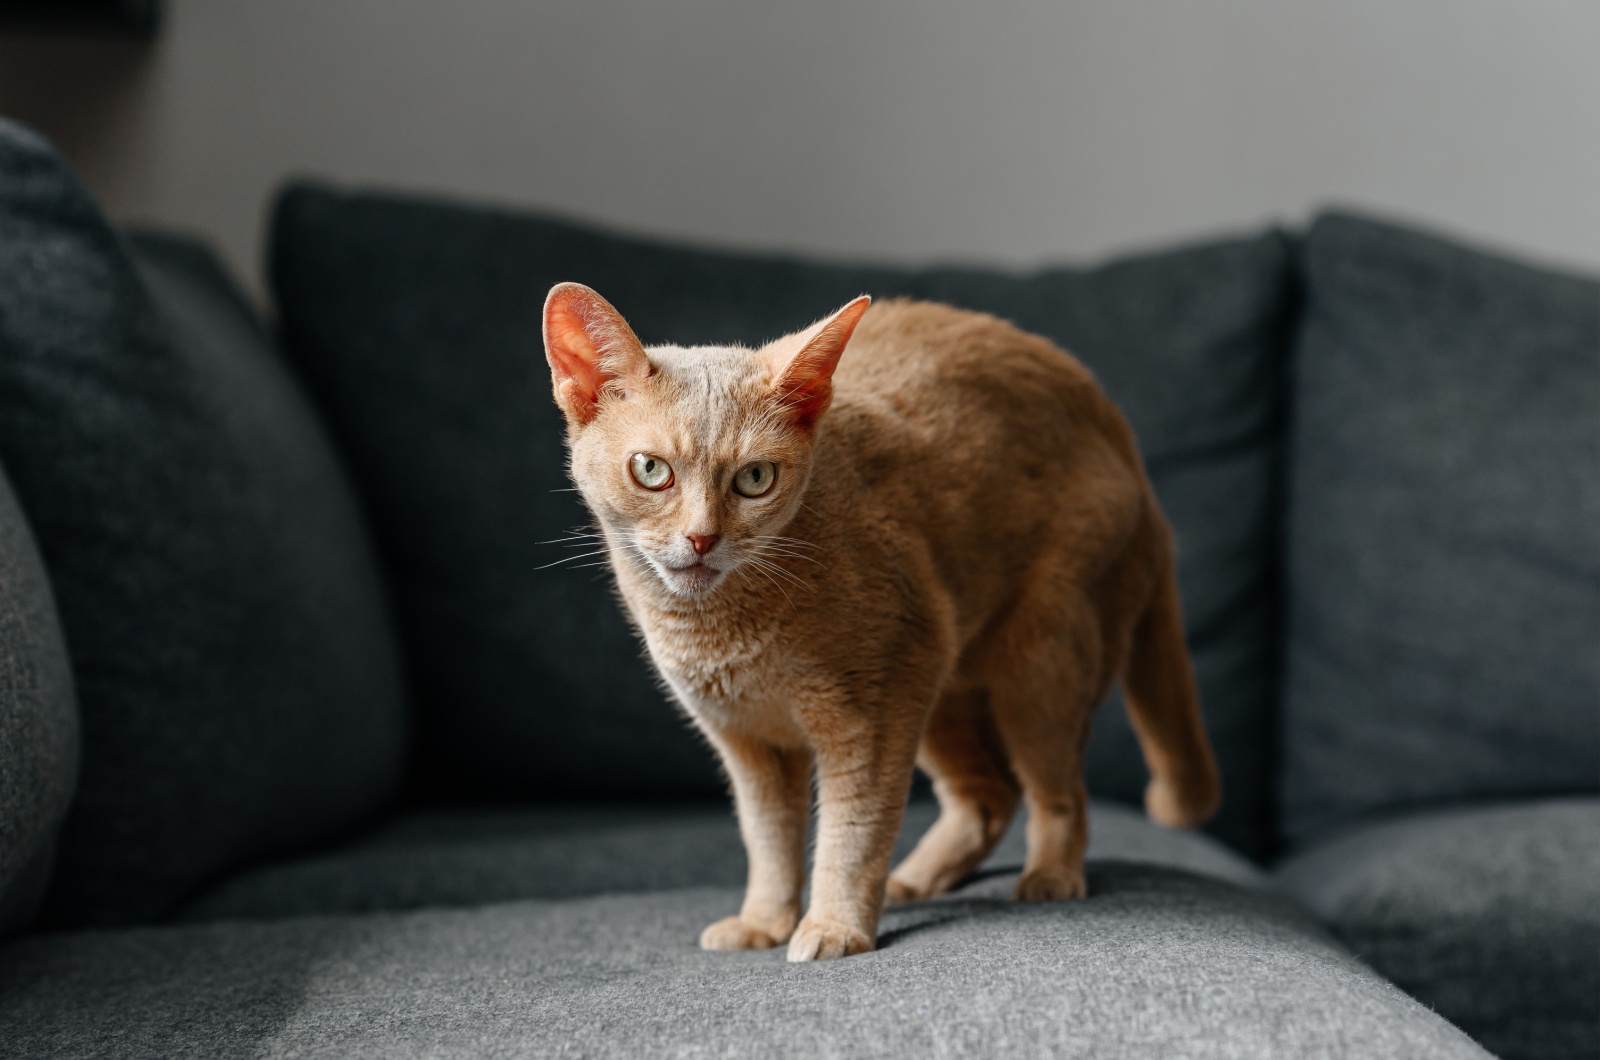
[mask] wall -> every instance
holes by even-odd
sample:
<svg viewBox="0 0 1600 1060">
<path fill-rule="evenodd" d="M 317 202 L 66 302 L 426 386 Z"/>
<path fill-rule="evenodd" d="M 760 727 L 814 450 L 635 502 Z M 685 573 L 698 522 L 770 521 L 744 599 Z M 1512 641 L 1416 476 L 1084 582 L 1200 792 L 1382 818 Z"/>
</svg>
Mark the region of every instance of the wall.
<svg viewBox="0 0 1600 1060">
<path fill-rule="evenodd" d="M 274 186 L 290 173 L 440 192 L 580 214 L 632 229 L 726 243 L 900 259 L 1084 260 L 1114 249 L 1303 216 L 1325 201 L 1359 204 L 1553 261 L 1600 264 L 1600 3 L 1564 0 L 1118 0 L 1070 4 L 1049 0 L 828 0 L 791 4 L 711 0 L 451 0 L 168 0 L 165 31 L 153 46 L 16 37 L 0 39 L 0 111 L 35 122 L 58 141 L 115 217 L 209 232 L 241 271 L 257 275 L 264 213 Z"/>
</svg>

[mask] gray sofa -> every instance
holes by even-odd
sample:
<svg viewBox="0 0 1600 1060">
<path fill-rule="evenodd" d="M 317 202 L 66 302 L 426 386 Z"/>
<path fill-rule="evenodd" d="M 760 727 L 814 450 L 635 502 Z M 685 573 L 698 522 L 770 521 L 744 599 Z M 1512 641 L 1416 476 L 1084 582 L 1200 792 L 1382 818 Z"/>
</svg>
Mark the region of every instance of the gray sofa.
<svg viewBox="0 0 1600 1060">
<path fill-rule="evenodd" d="M 1600 285 L 1345 213 L 1322 216 L 1305 231 L 1227 238 L 1086 268 L 1028 273 L 833 265 L 628 239 L 562 220 L 304 184 L 286 190 L 272 218 L 273 329 L 266 327 L 202 243 L 175 235 L 115 232 L 46 143 L 0 121 L 0 1017 L 0 1056 L 578 1056 L 1593 1057 L 1600 1048 Z M 1228 793 L 1224 810 L 1203 833 L 1164 832 L 1134 810 L 1145 776 L 1119 703 L 1103 706 L 1090 747 L 1090 895 L 1084 902 L 1022 906 L 1006 900 L 1022 855 L 1015 827 L 988 863 L 950 896 L 888 911 L 876 953 L 796 966 L 777 953 L 711 954 L 695 948 L 699 928 L 736 908 L 745 863 L 714 763 L 658 693 L 601 573 L 549 542 L 585 518 L 564 482 L 559 425 L 537 336 L 543 291 L 567 278 L 601 289 L 650 341 L 753 341 L 800 324 L 860 291 L 928 297 L 998 313 L 1075 350 L 1129 414 L 1177 536 L 1191 646 Z M 920 789 L 908 809 L 903 845 L 932 819 Z"/>
</svg>

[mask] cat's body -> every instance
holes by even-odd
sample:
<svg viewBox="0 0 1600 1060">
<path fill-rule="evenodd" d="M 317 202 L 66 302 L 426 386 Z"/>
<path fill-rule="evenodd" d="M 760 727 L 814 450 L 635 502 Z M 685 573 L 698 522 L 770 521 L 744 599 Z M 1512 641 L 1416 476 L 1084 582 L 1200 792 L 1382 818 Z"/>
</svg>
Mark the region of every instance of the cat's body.
<svg viewBox="0 0 1600 1060">
<path fill-rule="evenodd" d="M 1086 836 L 1082 752 L 1091 712 L 1120 675 L 1153 775 L 1146 806 L 1164 824 L 1193 825 L 1214 810 L 1219 794 L 1182 634 L 1169 533 L 1144 475 L 1130 429 L 1085 369 L 1057 348 L 991 317 L 927 303 L 858 301 L 814 327 L 758 350 L 642 348 L 612 309 L 585 288 L 562 284 L 547 303 L 546 338 L 559 398 L 569 418 L 574 478 L 604 531 L 620 590 L 662 676 L 724 760 L 751 864 L 743 911 L 706 929 L 701 943 L 712 949 L 790 944 L 791 960 L 843 955 L 871 949 L 914 761 L 933 777 L 942 817 L 887 881 L 889 898 L 920 898 L 951 887 L 991 851 L 1022 797 L 1029 809 L 1028 856 L 1017 897 L 1036 900 L 1082 896 Z M 811 910 L 799 918 L 813 769 L 820 798 Z"/>
</svg>

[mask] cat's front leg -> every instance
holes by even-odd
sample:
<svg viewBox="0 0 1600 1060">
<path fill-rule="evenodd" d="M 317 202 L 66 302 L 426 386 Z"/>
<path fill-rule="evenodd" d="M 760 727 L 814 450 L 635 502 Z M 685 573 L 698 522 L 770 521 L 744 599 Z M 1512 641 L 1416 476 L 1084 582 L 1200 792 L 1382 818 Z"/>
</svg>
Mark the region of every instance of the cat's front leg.
<svg viewBox="0 0 1600 1060">
<path fill-rule="evenodd" d="M 810 805 L 811 754 L 807 751 L 779 748 L 734 731 L 703 726 L 723 761 L 733 789 L 736 811 L 748 863 L 747 891 L 740 913 L 709 925 L 700 936 L 701 947 L 710 950 L 763 949 L 781 945 L 790 938 L 799 918 L 804 874 L 804 853 Z"/>
<path fill-rule="evenodd" d="M 816 738 L 819 809 L 819 825 L 809 909 L 789 941 L 788 961 L 802 961 L 848 956 L 874 949 L 894 840 L 902 823 L 922 715 L 884 723 L 838 727 Z"/>
</svg>

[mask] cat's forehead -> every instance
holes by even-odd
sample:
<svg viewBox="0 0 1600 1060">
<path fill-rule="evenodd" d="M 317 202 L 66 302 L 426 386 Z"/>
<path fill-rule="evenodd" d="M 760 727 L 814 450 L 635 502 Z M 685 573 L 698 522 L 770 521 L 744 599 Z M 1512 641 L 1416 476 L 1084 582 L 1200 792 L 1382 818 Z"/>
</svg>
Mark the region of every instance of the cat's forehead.
<svg viewBox="0 0 1600 1060">
<path fill-rule="evenodd" d="M 735 346 L 691 346 L 663 345 L 644 348 L 651 370 L 647 378 L 626 387 L 623 400 L 605 402 L 604 413 L 593 422 L 597 430 L 587 431 L 579 438 L 585 450 L 610 460 L 619 454 L 650 451 L 667 458 L 681 475 L 719 474 L 754 456 L 769 459 L 801 459 L 810 439 L 796 432 L 773 390 L 773 368 L 768 351 Z"/>
<path fill-rule="evenodd" d="M 754 351 L 742 346 L 692 346 L 660 345 L 647 347 L 646 354 L 652 366 L 665 377 L 689 393 L 725 391 L 730 387 L 740 387 L 761 381 L 764 369 Z"/>
<path fill-rule="evenodd" d="M 645 351 L 655 371 L 656 391 L 668 404 L 679 424 L 706 440 L 717 437 L 747 418 L 764 402 L 769 382 L 767 369 L 751 349 L 733 346 L 652 346 Z"/>
</svg>

